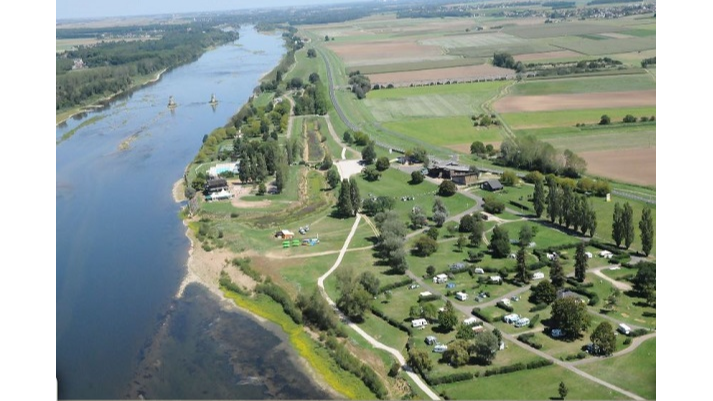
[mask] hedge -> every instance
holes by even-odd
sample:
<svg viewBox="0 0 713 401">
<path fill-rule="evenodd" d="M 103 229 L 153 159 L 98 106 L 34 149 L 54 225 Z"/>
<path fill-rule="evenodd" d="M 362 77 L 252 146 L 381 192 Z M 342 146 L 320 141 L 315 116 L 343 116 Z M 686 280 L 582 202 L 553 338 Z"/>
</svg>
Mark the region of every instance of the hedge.
<svg viewBox="0 0 713 401">
<path fill-rule="evenodd" d="M 400 330 L 406 332 L 410 337 L 412 334 L 412 329 L 408 326 L 402 322 L 400 322 L 384 314 L 384 312 L 377 308 L 373 306 L 371 308 L 371 312 L 378 317 L 385 321 L 390 325 Z"/>
<path fill-rule="evenodd" d="M 529 333 L 525 334 L 522 334 L 517 337 L 518 340 L 538 350 L 542 348 L 542 344 L 539 343 L 532 340 L 533 336 L 534 338 L 534 333 Z"/>
<path fill-rule="evenodd" d="M 596 293 L 589 291 L 584 288 L 580 286 L 578 286 L 570 289 L 572 291 L 585 296 L 589 298 L 588 306 L 592 306 L 596 305 L 599 301 L 599 297 Z"/>
<path fill-rule="evenodd" d="M 474 378 L 479 377 L 479 372 L 472 373 L 470 372 L 462 372 L 436 377 L 432 377 L 429 375 L 425 375 L 424 378 L 428 385 L 432 386 L 463 381 L 470 380 Z"/>
<path fill-rule="evenodd" d="M 414 280 L 409 278 L 400 281 L 385 285 L 379 288 L 378 293 L 380 294 L 385 292 L 389 290 L 391 290 L 412 284 Z"/>
<path fill-rule="evenodd" d="M 509 203 L 522 209 L 530 211 L 530 207 L 529 206 L 513 200 L 510 200 Z"/>
<path fill-rule="evenodd" d="M 539 314 L 535 314 L 531 320 L 528 326 L 530 328 L 534 328 L 536 324 L 540 321 L 540 316 Z"/>
<path fill-rule="evenodd" d="M 615 255 L 618 255 L 624 253 L 625 251 L 615 246 L 608 244 L 603 243 L 598 240 L 594 239 L 591 239 L 588 243 L 588 245 L 590 245 L 596 248 L 604 250 L 607 250 L 611 252 Z"/>
<path fill-rule="evenodd" d="M 249 293 L 245 291 L 232 281 L 228 275 L 225 271 L 221 271 L 219 282 L 219 287 L 224 287 L 228 290 L 236 293 L 242 295 L 249 295 Z"/>
<path fill-rule="evenodd" d="M 508 373 L 529 369 L 535 369 L 546 366 L 552 365 L 554 363 L 552 361 L 544 359 L 531 362 L 526 365 L 522 363 L 517 363 L 513 365 L 504 366 L 499 368 L 490 369 L 485 371 L 484 376 L 489 376 Z"/>
<path fill-rule="evenodd" d="M 514 310 L 514 308 L 503 303 L 503 301 L 498 301 L 496 304 L 496 306 L 508 312 L 513 312 Z"/>
<path fill-rule="evenodd" d="M 530 309 L 529 312 L 535 312 L 546 309 L 548 306 L 548 304 L 546 303 L 539 303 Z"/>
<path fill-rule="evenodd" d="M 441 299 L 441 297 L 440 295 L 432 294 L 432 295 L 421 297 L 419 297 L 418 301 L 419 303 L 423 302 L 427 302 L 434 301 Z"/>
<path fill-rule="evenodd" d="M 486 322 L 491 323 L 492 323 L 492 319 L 488 316 L 482 313 L 480 309 L 481 308 L 476 307 L 472 309 L 471 313 Z"/>
</svg>

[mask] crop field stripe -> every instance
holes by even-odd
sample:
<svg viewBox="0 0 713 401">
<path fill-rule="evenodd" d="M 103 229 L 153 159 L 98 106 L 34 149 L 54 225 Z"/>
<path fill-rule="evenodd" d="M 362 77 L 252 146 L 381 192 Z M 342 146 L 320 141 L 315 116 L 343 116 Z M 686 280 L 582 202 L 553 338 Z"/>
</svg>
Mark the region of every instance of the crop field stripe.
<svg viewBox="0 0 713 401">
<path fill-rule="evenodd" d="M 650 75 L 645 74 L 634 76 L 624 76 L 618 75 L 598 77 L 578 77 L 536 81 L 527 81 L 514 86 L 512 89 L 512 95 L 541 95 L 552 94 L 606 92 L 643 90 L 656 89 L 656 83 Z"/>
<path fill-rule="evenodd" d="M 602 115 L 607 114 L 613 121 L 620 122 L 626 114 L 631 114 L 638 118 L 642 116 L 655 116 L 656 112 L 656 107 L 646 106 L 648 107 L 625 108 L 607 109 L 609 108 L 593 109 L 565 110 L 530 112 L 508 113 L 500 114 L 512 128 L 532 126 L 546 127 L 569 126 L 573 126 L 577 123 L 598 124 Z"/>
</svg>

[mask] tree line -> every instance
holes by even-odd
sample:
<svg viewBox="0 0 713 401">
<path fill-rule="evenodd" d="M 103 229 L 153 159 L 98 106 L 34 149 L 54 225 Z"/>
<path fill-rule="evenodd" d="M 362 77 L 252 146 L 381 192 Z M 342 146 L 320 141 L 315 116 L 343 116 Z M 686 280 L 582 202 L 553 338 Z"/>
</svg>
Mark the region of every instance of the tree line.
<svg viewBox="0 0 713 401">
<path fill-rule="evenodd" d="M 568 177 L 577 178 L 586 172 L 587 163 L 583 158 L 568 149 L 560 155 L 551 144 L 540 140 L 532 136 L 523 136 L 525 137 L 508 138 L 503 141 L 500 148 L 500 153 L 496 162 L 505 166 L 532 171 L 537 171 L 547 174 L 551 173 L 564 175 Z"/>
<path fill-rule="evenodd" d="M 57 55 L 56 76 L 56 111 L 84 104 L 98 97 L 109 96 L 129 88 L 138 76 L 152 74 L 166 68 L 171 68 L 195 60 L 210 47 L 230 42 L 238 39 L 238 33 L 234 31 L 223 31 L 215 28 L 189 29 L 166 32 L 161 39 L 144 41 L 126 41 L 103 43 L 91 46 L 80 46 L 75 50 Z M 71 65 L 63 60 L 81 59 L 87 68 L 71 71 Z"/>
</svg>

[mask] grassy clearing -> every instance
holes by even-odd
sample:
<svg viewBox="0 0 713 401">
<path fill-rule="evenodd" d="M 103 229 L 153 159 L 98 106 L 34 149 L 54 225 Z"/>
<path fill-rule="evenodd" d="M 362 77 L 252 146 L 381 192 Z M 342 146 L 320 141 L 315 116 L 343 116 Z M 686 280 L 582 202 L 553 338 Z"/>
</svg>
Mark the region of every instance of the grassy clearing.
<svg viewBox="0 0 713 401">
<path fill-rule="evenodd" d="M 578 368 L 597 377 L 630 391 L 650 400 L 656 399 L 656 338 L 646 341 L 630 354 L 614 358 L 607 358 L 600 361 L 579 366 Z"/>
<path fill-rule="evenodd" d="M 568 78 L 534 81 L 528 81 L 514 85 L 511 90 L 512 95 L 536 95 L 565 94 L 626 91 L 647 90 L 656 88 L 656 83 L 649 74 L 642 75 L 610 76 L 577 78 Z"/>
<path fill-rule="evenodd" d="M 559 383 L 564 381 L 569 390 L 568 398 L 582 400 L 609 400 L 628 399 L 625 396 L 577 375 L 559 366 L 549 366 L 542 368 L 480 378 L 469 381 L 440 385 L 436 387 L 438 392 L 445 391 L 450 399 L 514 400 L 537 399 L 545 400 L 550 398 L 559 399 L 558 391 Z"/>
<path fill-rule="evenodd" d="M 656 48 L 656 38 L 654 34 L 653 36 L 637 37 L 618 39 L 595 40 L 572 36 L 552 38 L 552 45 L 592 56 L 602 56 L 612 54 L 648 50 Z"/>
<path fill-rule="evenodd" d="M 518 136 L 534 136 L 549 143 L 558 150 L 570 149 L 576 153 L 598 151 L 629 149 L 638 149 L 656 146 L 656 123 L 618 124 L 607 126 L 592 126 L 580 128 L 576 127 L 557 127 L 530 129 L 520 129 L 513 132 Z"/>
<path fill-rule="evenodd" d="M 385 123 L 384 126 L 389 129 L 405 134 L 437 146 L 442 146 L 462 144 L 469 144 L 475 141 L 480 141 L 484 143 L 502 141 L 503 138 L 501 129 L 494 126 L 488 128 L 482 127 L 474 127 L 470 118 L 463 116 L 458 117 L 430 118 L 409 119 Z"/>
<path fill-rule="evenodd" d="M 584 123 L 588 125 L 597 125 L 602 115 L 608 115 L 612 122 L 620 122 L 628 113 L 636 117 L 647 116 L 656 116 L 656 107 L 647 106 L 645 107 L 617 108 L 599 108 L 593 109 L 561 110 L 533 112 L 501 113 L 501 117 L 514 129 L 521 128 L 535 127 L 539 128 L 548 127 L 552 127 L 573 126 L 578 123 Z"/>
</svg>

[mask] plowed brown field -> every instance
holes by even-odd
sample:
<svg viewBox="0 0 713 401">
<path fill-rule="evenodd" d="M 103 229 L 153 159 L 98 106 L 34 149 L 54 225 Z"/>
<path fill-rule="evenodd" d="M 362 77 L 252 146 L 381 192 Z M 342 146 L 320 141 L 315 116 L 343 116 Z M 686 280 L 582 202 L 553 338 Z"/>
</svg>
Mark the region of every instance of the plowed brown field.
<svg viewBox="0 0 713 401">
<path fill-rule="evenodd" d="M 590 174 L 618 180 L 629 183 L 644 185 L 656 185 L 656 147 L 649 148 L 616 150 L 605 151 L 583 152 L 578 154 L 588 162 L 587 174 Z"/>
<path fill-rule="evenodd" d="M 517 112 L 527 112 L 561 110 L 607 108 L 625 107 L 656 106 L 656 90 L 655 90 L 618 92 L 609 92 L 578 94 L 567 94 L 524 96 L 508 96 L 497 101 L 494 105 L 495 110 L 502 113 Z"/>
</svg>

